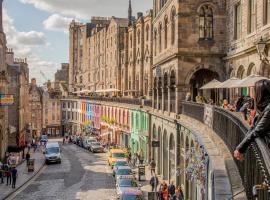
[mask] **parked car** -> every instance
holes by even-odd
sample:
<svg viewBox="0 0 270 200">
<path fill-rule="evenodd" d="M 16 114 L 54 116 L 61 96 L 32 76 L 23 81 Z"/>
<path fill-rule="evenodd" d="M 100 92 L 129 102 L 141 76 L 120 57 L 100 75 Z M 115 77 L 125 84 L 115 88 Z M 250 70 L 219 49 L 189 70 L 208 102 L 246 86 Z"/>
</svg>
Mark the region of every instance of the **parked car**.
<svg viewBox="0 0 270 200">
<path fill-rule="evenodd" d="M 41 143 L 45 143 L 45 145 L 48 141 L 48 136 L 46 135 L 41 135 L 40 143 L 41 141 Z"/>
<path fill-rule="evenodd" d="M 128 189 L 136 189 L 140 190 L 140 186 L 137 182 L 136 179 L 132 178 L 127 178 L 123 177 L 125 178 L 121 178 L 117 181 L 116 188 L 117 195 L 120 197 L 120 196 L 123 192 L 124 191 Z"/>
<path fill-rule="evenodd" d="M 127 189 L 123 190 L 123 191 L 119 198 L 121 200 L 144 200 L 143 193 L 141 190 L 137 189 Z"/>
<path fill-rule="evenodd" d="M 84 137 L 82 140 L 82 147 L 88 150 L 89 150 L 90 146 L 90 142 L 88 138 L 89 137 Z"/>
<path fill-rule="evenodd" d="M 110 149 L 109 153 L 108 154 L 108 164 L 113 168 L 114 165 L 117 160 L 127 160 L 126 156 L 123 150 L 119 149 Z"/>
<path fill-rule="evenodd" d="M 116 168 L 114 176 L 116 181 L 117 181 L 117 180 L 120 176 L 127 175 L 134 175 L 134 174 L 129 166 L 120 166 Z"/>
<path fill-rule="evenodd" d="M 59 163 L 60 165 L 61 161 L 61 150 L 59 144 L 56 142 L 52 143 L 47 143 L 45 149 L 44 153 L 45 157 L 45 163 L 47 164 L 55 162 L 53 163 Z"/>
<path fill-rule="evenodd" d="M 104 148 L 101 144 L 100 142 L 91 142 L 90 145 L 90 151 L 94 153 L 100 152 L 100 153 L 104 152 Z"/>
<path fill-rule="evenodd" d="M 116 171 L 117 167 L 122 166 L 128 166 L 128 162 L 125 160 L 117 160 L 114 165 L 113 168 L 113 176 L 115 173 L 115 169 Z"/>
</svg>

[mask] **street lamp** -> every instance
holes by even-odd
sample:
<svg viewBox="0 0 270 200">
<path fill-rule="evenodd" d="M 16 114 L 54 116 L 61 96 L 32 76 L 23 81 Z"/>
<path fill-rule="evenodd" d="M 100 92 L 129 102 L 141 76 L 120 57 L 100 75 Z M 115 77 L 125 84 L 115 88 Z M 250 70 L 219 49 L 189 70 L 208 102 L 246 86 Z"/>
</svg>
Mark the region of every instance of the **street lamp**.
<svg viewBox="0 0 270 200">
<path fill-rule="evenodd" d="M 256 46 L 258 54 L 259 54 L 260 58 L 261 61 L 265 61 L 269 63 L 269 61 L 265 54 L 266 42 L 266 40 L 265 42 L 261 36 L 261 38 L 259 42 L 258 42 Z"/>
</svg>

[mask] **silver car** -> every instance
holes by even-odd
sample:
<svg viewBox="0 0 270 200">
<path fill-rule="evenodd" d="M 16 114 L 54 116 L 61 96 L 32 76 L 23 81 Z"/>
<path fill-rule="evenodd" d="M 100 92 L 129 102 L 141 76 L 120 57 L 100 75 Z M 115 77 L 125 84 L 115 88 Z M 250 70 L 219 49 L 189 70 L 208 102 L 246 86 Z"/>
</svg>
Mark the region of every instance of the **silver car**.
<svg viewBox="0 0 270 200">
<path fill-rule="evenodd" d="M 140 190 L 140 186 L 134 178 L 134 177 L 132 178 L 119 178 L 117 181 L 116 187 L 118 198 L 122 194 L 124 190 L 135 189 L 136 189 Z"/>
</svg>

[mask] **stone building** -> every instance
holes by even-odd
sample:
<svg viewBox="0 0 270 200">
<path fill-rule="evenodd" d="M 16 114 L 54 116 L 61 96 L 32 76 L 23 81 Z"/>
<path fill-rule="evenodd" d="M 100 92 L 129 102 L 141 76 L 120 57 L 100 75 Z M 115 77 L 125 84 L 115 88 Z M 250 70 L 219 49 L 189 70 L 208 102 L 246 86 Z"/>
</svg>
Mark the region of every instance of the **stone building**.
<svg viewBox="0 0 270 200">
<path fill-rule="evenodd" d="M 63 63 L 61 65 L 61 69 L 56 71 L 58 72 L 55 73 L 55 81 L 61 82 L 61 83 L 66 85 L 67 87 L 69 84 L 69 63 Z"/>
<path fill-rule="evenodd" d="M 7 69 L 8 69 L 9 79 L 8 89 L 10 94 L 13 94 L 15 97 L 15 101 L 13 106 L 9 106 L 9 116 L 8 120 L 9 128 L 9 143 L 8 141 L 9 146 L 21 146 L 25 145 L 25 141 L 29 138 L 28 132 L 29 118 L 28 119 L 29 113 L 29 100 L 28 96 L 29 88 L 29 70 L 28 65 L 26 59 L 14 59 L 14 55 L 13 50 L 9 49 L 6 53 Z"/>
<path fill-rule="evenodd" d="M 5 59 L 6 49 L 6 37 L 3 28 L 2 10 L 3 0 L 1 0 L 0 3 L 0 93 L 3 94 L 8 94 L 8 80 L 7 67 Z M 8 107 L 4 106 L 0 106 L 0 159 L 3 158 L 8 145 Z"/>
<path fill-rule="evenodd" d="M 255 0 L 245 1 L 228 1 L 227 6 L 227 54 L 225 58 L 226 64 L 226 70 L 228 77 L 236 77 L 242 79 L 252 74 L 258 74 L 266 77 L 270 77 L 270 67 L 269 62 L 267 58 L 269 54 L 269 50 L 268 46 L 270 39 L 269 30 L 270 32 L 270 2 L 266 0 Z M 265 44 L 266 46 L 261 55 L 257 51 L 256 46 L 261 39 Z M 247 94 L 248 90 L 244 88 L 242 92 L 243 94 Z"/>
<path fill-rule="evenodd" d="M 41 87 L 37 86 L 36 80 L 34 77 L 31 81 L 31 83 L 29 89 L 29 107 L 30 113 L 29 111 L 30 119 L 30 128 L 31 136 L 34 137 L 39 137 L 41 134 L 43 126 L 43 113 L 42 115 L 43 109 L 43 103 L 42 98 L 43 94 L 43 90 Z"/>
<path fill-rule="evenodd" d="M 128 96 L 144 96 L 150 98 L 151 94 L 152 82 L 152 64 L 153 59 L 152 50 L 152 10 L 149 10 L 145 16 L 141 13 L 137 13 L 137 19 L 132 22 L 128 29 L 128 32 L 126 44 L 128 49 L 127 54 L 127 66 L 126 71 L 127 77 L 125 78 L 129 81 L 126 82 L 128 89 L 125 91 L 128 91 Z"/>
<path fill-rule="evenodd" d="M 154 93 L 153 97 L 154 107 L 162 111 L 180 113 L 180 101 L 184 99 L 186 93 L 190 91 L 193 99 L 197 96 L 200 87 L 214 78 L 221 80 L 225 80 L 225 68 L 223 60 L 225 50 L 226 28 L 224 25 L 226 22 L 226 6 L 225 1 L 189 1 L 189 2 L 173 0 L 164 1 L 162 0 L 154 0 L 154 7 L 153 32 L 153 46 L 154 58 L 153 62 L 154 74 Z"/>
<path fill-rule="evenodd" d="M 151 70 L 152 64 L 152 11 L 149 11 L 144 17 L 142 13 L 138 13 L 138 17 L 136 20 L 132 15 L 131 1 L 130 0 L 128 18 L 106 17 L 91 17 L 91 23 L 83 24 L 73 21 L 70 25 L 70 63 L 69 78 L 71 82 L 71 86 L 75 86 L 76 90 L 86 89 L 103 95 L 139 96 L 144 96 L 149 98 L 151 94 L 152 76 Z"/>
<path fill-rule="evenodd" d="M 61 125 L 60 115 L 61 115 L 60 99 L 67 96 L 68 91 L 67 90 L 64 83 L 61 83 L 57 81 L 56 82 L 52 82 L 48 81 L 45 88 L 44 88 L 42 97 L 43 109 L 42 111 L 43 115 L 42 119 L 43 121 L 43 130 L 42 132 L 48 134 L 46 135 L 56 137 L 60 135 Z"/>
</svg>

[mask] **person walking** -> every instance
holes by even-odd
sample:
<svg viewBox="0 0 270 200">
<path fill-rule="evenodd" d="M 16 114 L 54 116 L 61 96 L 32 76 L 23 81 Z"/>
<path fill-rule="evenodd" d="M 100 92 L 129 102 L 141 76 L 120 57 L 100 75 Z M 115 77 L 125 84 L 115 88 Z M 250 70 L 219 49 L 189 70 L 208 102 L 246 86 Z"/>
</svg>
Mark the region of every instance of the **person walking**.
<svg viewBox="0 0 270 200">
<path fill-rule="evenodd" d="M 167 200 L 168 196 L 168 187 L 165 181 L 163 183 L 163 198 L 166 200 Z"/>
<path fill-rule="evenodd" d="M 18 174 L 17 170 L 15 167 L 11 169 L 12 183 L 12 188 L 15 188 L 16 186 L 16 181 Z"/>
<path fill-rule="evenodd" d="M 153 158 L 152 158 L 150 163 L 150 167 L 151 175 L 154 174 L 155 174 L 156 163 L 155 162 Z"/>
<path fill-rule="evenodd" d="M 7 187 L 9 185 L 11 185 L 11 171 L 9 167 L 7 166 L 6 165 L 5 173 L 7 182 L 6 183 Z"/>
<path fill-rule="evenodd" d="M 268 80 L 261 80 L 255 83 L 255 96 L 256 110 L 258 114 L 253 120 L 253 124 L 243 140 L 236 148 L 234 152 L 234 157 L 238 160 L 243 161 L 244 159 L 244 154 L 248 149 L 252 142 L 257 138 L 263 138 L 267 145 L 269 146 L 270 144 L 270 131 L 269 133 L 270 127 L 270 81 Z"/>
<path fill-rule="evenodd" d="M 168 192 L 171 197 L 173 197 L 175 193 L 175 189 L 176 189 L 174 185 L 174 184 L 173 180 L 170 185 L 169 183 L 168 190 Z"/>
<path fill-rule="evenodd" d="M 0 161 L 0 174 L 1 184 L 5 183 L 4 182 L 4 168 L 2 163 Z"/>
<path fill-rule="evenodd" d="M 152 192 L 156 192 L 157 191 L 157 187 L 159 183 L 157 176 L 155 174 L 151 177 L 150 181 L 150 184 L 152 188 Z"/>
<path fill-rule="evenodd" d="M 184 200 L 184 194 L 182 189 L 181 186 L 178 186 L 175 193 L 173 197 L 173 200 Z"/>
<path fill-rule="evenodd" d="M 30 155 L 29 150 L 26 155 L 26 165 L 28 166 L 29 161 L 31 156 Z"/>
<path fill-rule="evenodd" d="M 157 194 L 158 198 L 158 200 L 164 200 L 163 195 L 163 183 L 161 183 Z"/>
</svg>

